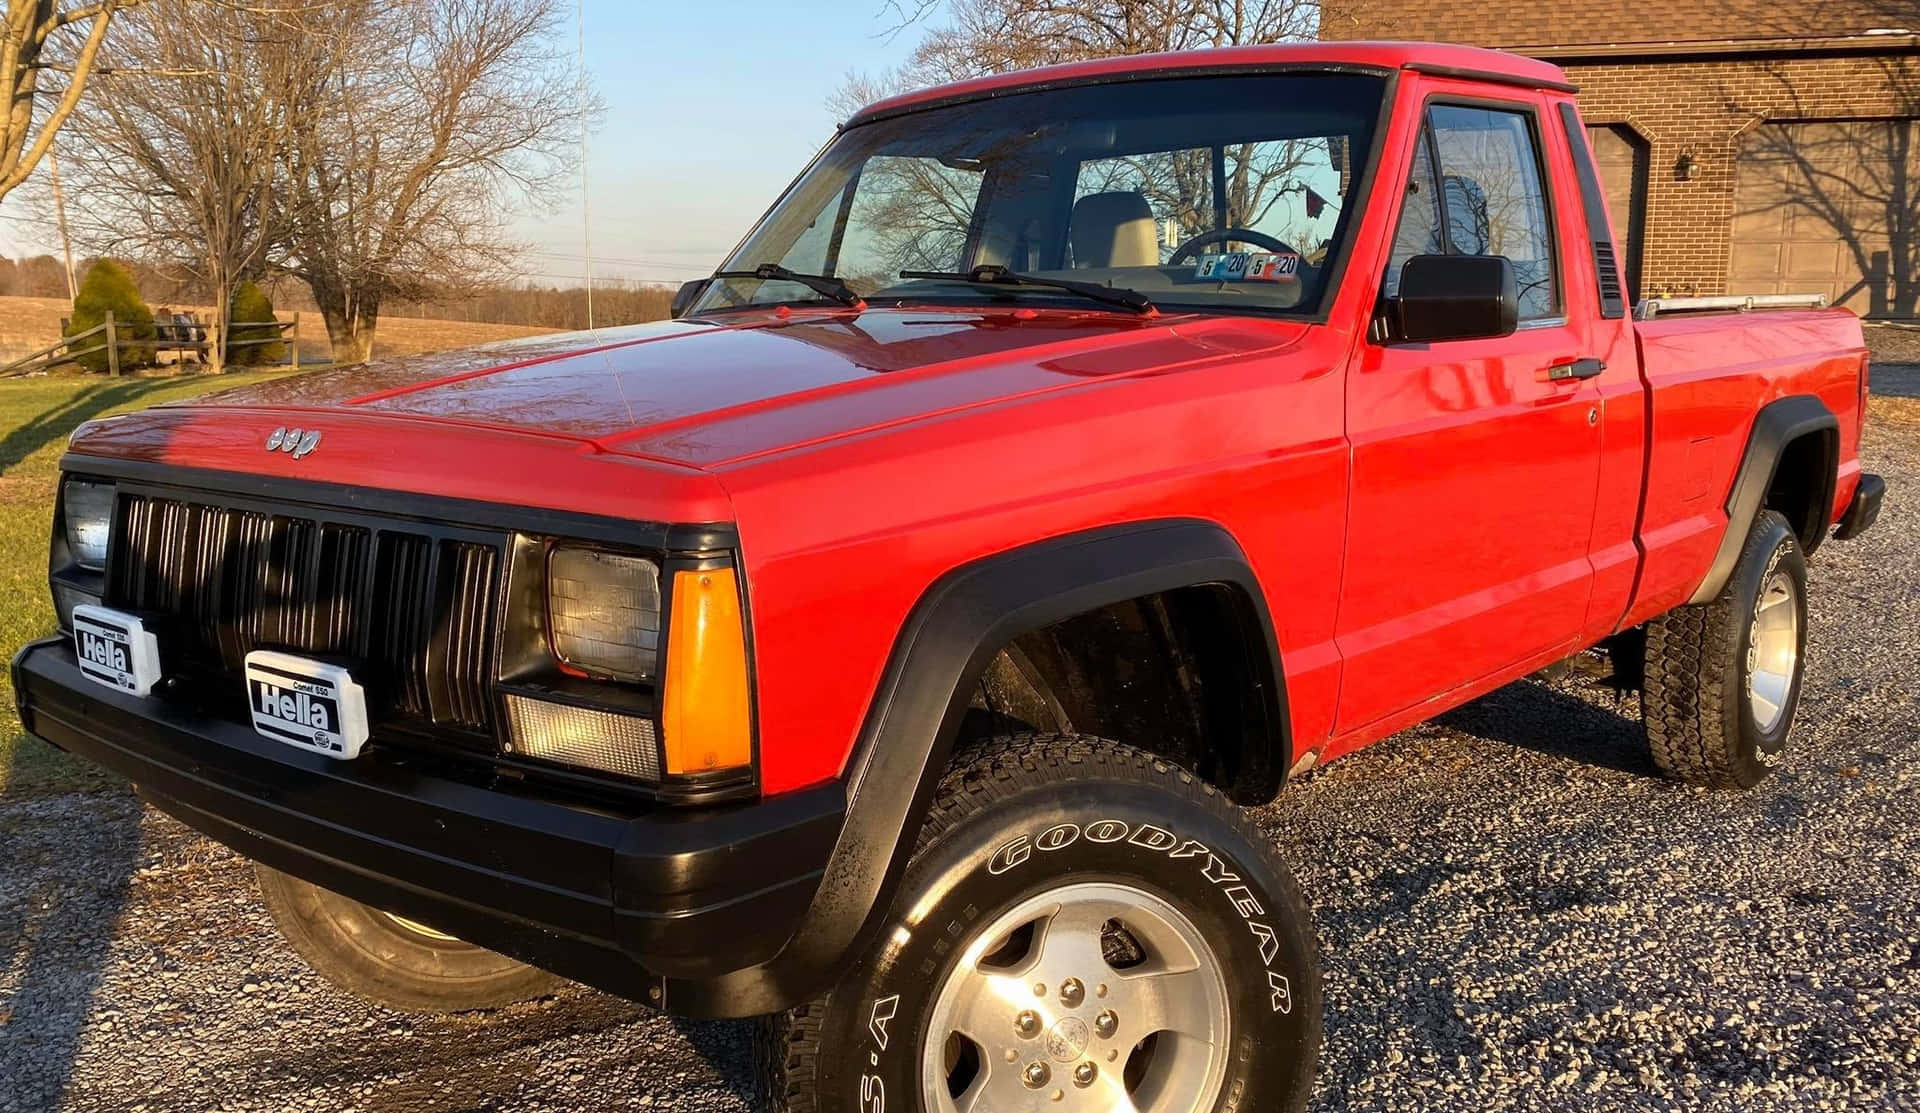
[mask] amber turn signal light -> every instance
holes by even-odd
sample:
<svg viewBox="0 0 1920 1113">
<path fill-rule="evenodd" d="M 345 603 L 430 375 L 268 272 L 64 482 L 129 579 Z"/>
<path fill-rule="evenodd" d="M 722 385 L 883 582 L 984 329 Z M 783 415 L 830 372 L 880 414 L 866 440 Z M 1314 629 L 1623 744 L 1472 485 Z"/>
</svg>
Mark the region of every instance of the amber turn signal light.
<svg viewBox="0 0 1920 1113">
<path fill-rule="evenodd" d="M 669 775 L 695 775 L 748 766 L 752 761 L 749 692 L 744 626 L 736 575 L 732 568 L 681 572 L 674 575 L 668 633 L 662 725 L 666 771 Z"/>
</svg>

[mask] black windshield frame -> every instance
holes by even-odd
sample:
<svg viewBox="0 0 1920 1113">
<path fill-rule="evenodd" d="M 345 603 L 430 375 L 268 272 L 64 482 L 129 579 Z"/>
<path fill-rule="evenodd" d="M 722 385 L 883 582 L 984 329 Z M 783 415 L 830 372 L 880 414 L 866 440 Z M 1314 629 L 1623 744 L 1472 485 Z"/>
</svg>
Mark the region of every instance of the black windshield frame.
<svg viewBox="0 0 1920 1113">
<path fill-rule="evenodd" d="M 1188 301 L 1160 289 L 1143 291 L 1167 312 L 1227 316 L 1272 317 L 1296 321 L 1325 322 L 1355 253 L 1355 239 L 1379 177 L 1398 84 L 1398 71 L 1380 67 L 1331 64 L 1263 65 L 1158 70 L 1039 84 L 926 102 L 859 116 L 840 131 L 788 187 L 729 255 L 725 269 L 744 269 L 771 260 L 749 260 L 746 256 L 772 229 L 825 165 L 855 162 L 838 185 L 831 185 L 825 197 L 839 206 L 831 231 L 836 257 L 864 160 L 888 153 L 888 144 L 903 144 L 914 136 L 978 113 L 1018 118 L 1021 111 L 1044 128 L 1061 119 L 1063 102 L 1048 99 L 1072 89 L 1099 95 L 1100 88 L 1203 82 L 1255 78 L 1279 79 L 1344 78 L 1340 91 L 1350 98 L 1343 136 L 1349 176 L 1333 231 L 1325 238 L 1314 290 L 1294 306 Z M 1006 293 L 945 287 L 868 294 L 869 304 L 982 305 L 1005 299 Z M 723 304 L 710 287 L 693 307 L 694 315 L 825 301 L 810 294 L 774 301 L 751 298 L 738 304 Z M 1084 300 L 1049 295 L 1036 288 L 1020 298 L 1022 304 L 1088 308 Z M 1240 101 L 1227 99 L 1219 111 L 1247 114 Z M 810 225 L 826 211 L 805 201 Z M 988 201 L 976 203 L 975 225 Z M 1246 88 L 1277 88 L 1264 83 Z"/>
</svg>

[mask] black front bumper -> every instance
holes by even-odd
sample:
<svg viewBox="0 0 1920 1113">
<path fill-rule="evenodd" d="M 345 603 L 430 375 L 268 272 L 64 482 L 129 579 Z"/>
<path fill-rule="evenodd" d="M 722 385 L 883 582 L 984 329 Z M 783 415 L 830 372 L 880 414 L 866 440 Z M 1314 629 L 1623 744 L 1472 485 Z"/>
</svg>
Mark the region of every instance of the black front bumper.
<svg viewBox="0 0 1920 1113">
<path fill-rule="evenodd" d="M 748 1016 L 791 1004 L 745 988 L 739 973 L 778 956 L 807 913 L 845 818 L 845 794 L 838 784 L 741 805 L 623 812 L 505 785 L 485 786 L 428 774 L 398 759 L 338 761 L 266 740 L 242 724 L 193 715 L 162 701 L 128 696 L 83 678 L 67 640 L 29 643 L 13 660 L 13 679 L 21 719 L 29 733 L 129 778 L 147 802 L 255 860 L 374 906 L 434 925 L 460 937 L 587 984 L 690 1017 Z"/>
<path fill-rule="evenodd" d="M 1864 532 L 1876 522 L 1885 492 L 1884 478 L 1875 474 L 1862 474 L 1856 491 L 1833 536 L 1837 540 L 1849 540 Z"/>
</svg>

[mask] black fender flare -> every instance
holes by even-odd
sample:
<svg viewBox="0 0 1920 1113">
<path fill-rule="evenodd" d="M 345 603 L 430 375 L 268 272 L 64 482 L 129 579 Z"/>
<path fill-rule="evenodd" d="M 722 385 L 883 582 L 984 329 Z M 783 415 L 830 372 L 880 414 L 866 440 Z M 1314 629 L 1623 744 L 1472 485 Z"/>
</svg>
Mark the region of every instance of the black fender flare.
<svg viewBox="0 0 1920 1113">
<path fill-rule="evenodd" d="M 1837 474 L 1839 424 L 1836 415 L 1818 398 L 1811 395 L 1788 395 L 1765 405 L 1757 414 L 1725 505 L 1729 521 L 1706 577 L 1689 600 L 1690 605 L 1712 601 L 1729 580 L 1754 519 L 1759 515 L 1788 445 L 1808 434 L 1830 437 L 1835 467 L 1829 467 L 1817 492 L 1816 506 L 1821 520 L 1807 533 L 1807 523 L 1792 523 L 1797 534 L 1813 540 L 1804 547 L 1811 551 L 1824 533 L 1832 507 Z"/>
<path fill-rule="evenodd" d="M 765 962 L 710 979 L 680 982 L 667 978 L 661 1005 L 671 1012 L 710 1016 L 747 1016 L 780 1011 L 827 991 L 849 957 L 871 940 L 893 897 L 974 690 L 995 654 L 1018 635 L 1109 604 L 1176 588 L 1218 583 L 1241 593 L 1264 637 L 1271 670 L 1265 698 L 1279 770 L 1289 765 L 1291 741 L 1278 645 L 1264 595 L 1241 547 L 1222 526 L 1209 521 L 1177 519 L 1127 524 L 1072 534 L 991 556 L 958 568 L 935 582 L 916 604 L 896 640 L 843 778 L 845 818 L 812 900 L 785 946 Z"/>
</svg>

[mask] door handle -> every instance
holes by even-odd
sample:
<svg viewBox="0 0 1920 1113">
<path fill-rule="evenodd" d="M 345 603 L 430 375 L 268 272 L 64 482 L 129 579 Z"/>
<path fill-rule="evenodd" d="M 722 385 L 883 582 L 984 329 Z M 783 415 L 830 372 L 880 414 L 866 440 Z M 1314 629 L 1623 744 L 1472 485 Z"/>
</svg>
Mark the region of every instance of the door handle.
<svg viewBox="0 0 1920 1113">
<path fill-rule="evenodd" d="M 1555 364 L 1546 370 L 1546 379 L 1551 382 L 1575 381 L 1590 379 L 1598 376 L 1604 372 L 1607 366 L 1604 361 L 1592 357 Z"/>
</svg>

